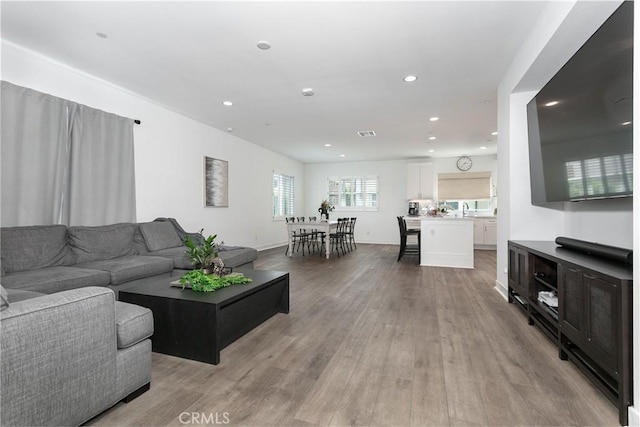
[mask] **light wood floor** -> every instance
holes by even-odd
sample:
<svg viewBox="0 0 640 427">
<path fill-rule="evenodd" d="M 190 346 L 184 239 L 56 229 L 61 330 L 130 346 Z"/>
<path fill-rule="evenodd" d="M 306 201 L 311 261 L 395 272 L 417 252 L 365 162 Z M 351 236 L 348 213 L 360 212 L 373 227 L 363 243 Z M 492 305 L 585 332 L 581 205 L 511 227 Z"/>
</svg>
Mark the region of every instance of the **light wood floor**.
<svg viewBox="0 0 640 427">
<path fill-rule="evenodd" d="M 290 314 L 278 314 L 222 351 L 220 364 L 215 366 L 154 353 L 152 389 L 128 404 L 120 404 L 93 421 L 91 425 L 194 425 L 228 421 L 230 425 L 278 426 L 283 425 L 435 425 L 439 426 L 496 425 L 618 425 L 616 408 L 570 363 L 558 360 L 556 347 L 537 329 L 528 325 L 523 315 L 501 297 L 495 289 L 495 251 L 476 251 L 475 270 L 420 267 L 412 256 L 397 262 L 397 245 L 362 245 L 345 256 L 328 260 L 317 256 L 284 257 L 284 247 L 262 252 L 254 268 L 290 271 Z"/>
</svg>

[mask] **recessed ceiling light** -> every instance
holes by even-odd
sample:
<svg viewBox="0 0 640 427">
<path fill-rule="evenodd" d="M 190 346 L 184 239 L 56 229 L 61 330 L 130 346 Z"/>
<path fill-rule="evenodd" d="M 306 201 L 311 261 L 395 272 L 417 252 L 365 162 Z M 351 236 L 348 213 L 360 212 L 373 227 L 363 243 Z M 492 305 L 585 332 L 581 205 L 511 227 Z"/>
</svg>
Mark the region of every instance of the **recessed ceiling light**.
<svg viewBox="0 0 640 427">
<path fill-rule="evenodd" d="M 543 104 L 547 107 L 549 107 L 557 105 L 560 102 L 558 101 L 552 101 L 550 102 L 549 102 L 545 104 Z"/>
<path fill-rule="evenodd" d="M 104 33 L 100 32 L 97 32 L 96 35 L 97 36 L 104 39 L 108 38 L 108 35 Z"/>
<path fill-rule="evenodd" d="M 492 132 L 491 135 L 495 135 L 493 136 L 498 135 L 498 132 L 496 131 L 494 132 Z"/>
<path fill-rule="evenodd" d="M 325 147 L 331 147 L 331 144 L 327 143 L 328 144 L 324 144 Z"/>
<path fill-rule="evenodd" d="M 233 102 L 231 101 L 224 101 L 221 103 L 225 106 L 233 106 Z"/>
<path fill-rule="evenodd" d="M 269 42 L 265 41 L 260 41 L 257 43 L 257 47 L 262 50 L 267 50 L 271 48 L 271 44 Z"/>
<path fill-rule="evenodd" d="M 233 132 L 233 128 L 227 128 L 227 132 Z"/>
<path fill-rule="evenodd" d="M 417 76 L 413 75 L 408 75 L 402 79 L 404 80 L 402 81 L 407 82 L 413 82 L 417 80 Z"/>
<path fill-rule="evenodd" d="M 485 146 L 481 146 L 480 149 L 484 150 L 488 147 Z"/>
<path fill-rule="evenodd" d="M 621 125 L 626 126 L 631 124 L 633 122 L 629 121 L 625 121 L 627 122 L 622 122 Z"/>
<path fill-rule="evenodd" d="M 435 116 L 431 117 L 428 119 L 431 121 L 435 121 L 439 120 L 439 117 Z"/>
<path fill-rule="evenodd" d="M 344 157 L 343 158 L 347 156 L 344 154 L 340 154 L 340 157 Z"/>
<path fill-rule="evenodd" d="M 431 140 L 435 140 L 438 139 L 434 136 L 431 136 L 427 139 Z"/>
<path fill-rule="evenodd" d="M 490 104 L 493 102 L 490 100 L 484 100 L 483 103 L 486 104 Z"/>
<path fill-rule="evenodd" d="M 435 150 L 433 149 L 429 149 L 428 152 L 431 153 L 435 152 Z"/>
<path fill-rule="evenodd" d="M 302 95 L 305 96 L 313 96 L 314 94 L 314 92 L 312 88 L 303 88 L 302 91 Z"/>
</svg>

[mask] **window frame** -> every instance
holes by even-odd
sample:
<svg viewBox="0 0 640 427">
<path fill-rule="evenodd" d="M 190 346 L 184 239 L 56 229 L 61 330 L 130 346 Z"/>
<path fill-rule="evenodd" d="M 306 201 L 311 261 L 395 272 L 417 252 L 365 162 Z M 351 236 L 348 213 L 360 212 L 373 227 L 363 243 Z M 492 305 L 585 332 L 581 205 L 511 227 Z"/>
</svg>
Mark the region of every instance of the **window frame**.
<svg viewBox="0 0 640 427">
<path fill-rule="evenodd" d="M 331 176 L 327 177 L 327 199 L 331 205 L 333 205 L 336 211 L 354 212 L 357 211 L 368 211 L 373 212 L 379 210 L 380 202 L 380 187 L 378 175 L 342 175 L 340 176 Z M 351 191 L 345 191 L 348 187 Z M 361 191 L 354 191 L 359 188 Z M 374 188 L 372 189 L 372 183 Z"/>
<path fill-rule="evenodd" d="M 272 219 L 275 221 L 284 221 L 286 217 L 290 217 L 295 216 L 295 175 L 290 175 L 280 172 L 273 171 L 272 176 Z M 291 199 L 290 203 L 283 199 L 288 195 Z M 284 181 L 289 181 L 288 185 L 285 185 Z M 290 208 L 291 212 L 287 212 L 287 208 Z M 276 180 L 278 180 L 278 186 L 276 186 Z M 278 209 L 276 212 L 276 206 Z M 279 197 L 282 199 L 277 199 Z"/>
</svg>

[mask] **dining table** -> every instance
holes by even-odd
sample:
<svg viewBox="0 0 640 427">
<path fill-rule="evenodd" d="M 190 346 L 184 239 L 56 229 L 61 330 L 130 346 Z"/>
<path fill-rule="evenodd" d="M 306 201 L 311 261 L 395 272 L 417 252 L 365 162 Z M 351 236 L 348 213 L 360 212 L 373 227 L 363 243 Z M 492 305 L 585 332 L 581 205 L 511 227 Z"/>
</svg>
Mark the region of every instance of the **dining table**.
<svg viewBox="0 0 640 427">
<path fill-rule="evenodd" d="M 336 230 L 338 222 L 337 220 L 321 220 L 319 221 L 293 222 L 287 222 L 288 242 L 288 254 L 291 258 L 293 251 L 293 232 L 303 229 L 310 230 L 316 230 L 320 233 L 325 233 L 325 251 L 326 259 L 329 259 L 330 255 L 330 247 L 328 237 L 332 230 Z"/>
</svg>

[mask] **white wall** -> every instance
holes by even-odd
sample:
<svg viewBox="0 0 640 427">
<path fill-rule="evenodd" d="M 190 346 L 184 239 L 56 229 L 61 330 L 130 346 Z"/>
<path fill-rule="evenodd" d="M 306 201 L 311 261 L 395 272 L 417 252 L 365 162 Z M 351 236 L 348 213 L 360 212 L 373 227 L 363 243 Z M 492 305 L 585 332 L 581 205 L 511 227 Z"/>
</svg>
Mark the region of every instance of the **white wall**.
<svg viewBox="0 0 640 427">
<path fill-rule="evenodd" d="M 2 79 L 13 83 L 120 115 L 141 120 L 143 124 L 134 127 L 137 206 L 137 221 L 148 221 L 158 217 L 175 217 L 189 232 L 205 228 L 205 234 L 218 234 L 218 240 L 231 245 L 243 245 L 262 249 L 286 242 L 286 230 L 282 222 L 272 222 L 272 170 L 295 175 L 297 184 L 296 208 L 301 209 L 304 204 L 304 165 L 298 162 L 186 117 L 115 86 L 3 41 L 2 46 Z M 229 208 L 203 208 L 202 159 L 204 155 L 229 161 Z"/>
<path fill-rule="evenodd" d="M 355 242 L 387 244 L 399 244 L 399 232 L 396 217 L 407 213 L 406 179 L 407 179 L 406 161 L 400 160 L 392 161 L 358 162 L 348 162 L 307 164 L 305 168 L 305 192 L 306 202 L 304 216 L 317 215 L 317 210 L 322 200 L 327 198 L 327 177 L 332 176 L 346 176 L 377 175 L 379 182 L 379 211 L 342 211 L 336 210 L 330 213 L 330 217 L 357 217 L 355 232 Z"/>
<path fill-rule="evenodd" d="M 499 214 L 496 288 L 506 297 L 507 281 L 506 271 L 508 258 L 507 251 L 507 240 L 552 240 L 558 236 L 567 236 L 585 240 L 596 240 L 602 243 L 617 246 L 632 247 L 632 223 L 633 213 L 630 202 L 622 202 L 609 200 L 589 202 L 581 206 L 569 203 L 552 208 L 531 206 L 528 155 L 528 140 L 526 122 L 526 104 L 580 47 L 618 6 L 620 2 L 578 2 L 568 1 L 564 2 L 549 2 L 529 36 L 522 46 L 500 84 L 498 90 L 498 195 L 498 210 Z M 607 225 L 603 232 L 603 224 Z"/>
</svg>

